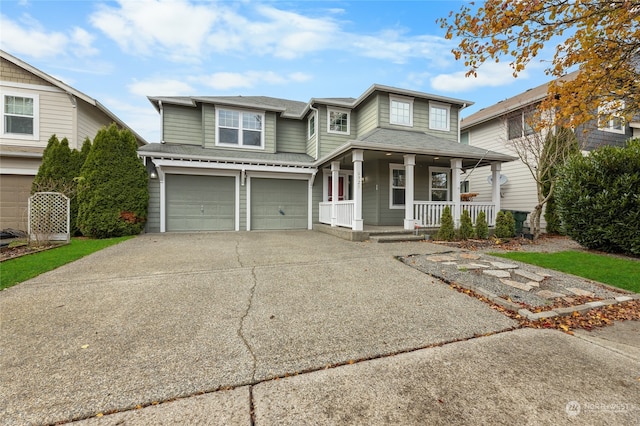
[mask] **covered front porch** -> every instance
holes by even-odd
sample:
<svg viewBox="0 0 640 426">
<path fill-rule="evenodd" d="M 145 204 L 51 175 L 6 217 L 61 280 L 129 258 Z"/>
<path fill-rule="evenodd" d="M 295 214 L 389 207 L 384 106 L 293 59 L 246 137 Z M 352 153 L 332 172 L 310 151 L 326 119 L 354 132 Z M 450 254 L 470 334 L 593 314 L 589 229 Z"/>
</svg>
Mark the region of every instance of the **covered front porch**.
<svg viewBox="0 0 640 426">
<path fill-rule="evenodd" d="M 501 163 L 513 159 L 505 155 L 486 152 L 466 145 L 450 144 L 459 149 L 459 156 L 446 156 L 441 152 L 416 152 L 410 153 L 354 148 L 329 162 L 322 171 L 323 178 L 323 199 L 318 205 L 318 222 L 333 227 L 341 227 L 363 232 L 366 225 L 399 226 L 406 230 L 414 230 L 418 228 L 436 228 L 440 227 L 443 210 L 448 206 L 458 227 L 463 210 L 468 211 L 474 224 L 480 212 L 484 212 L 489 226 L 494 226 L 497 213 L 500 209 L 500 179 Z M 468 177 L 476 167 L 491 166 L 492 180 L 492 191 L 489 202 L 485 193 L 484 201 L 469 201 Z"/>
</svg>

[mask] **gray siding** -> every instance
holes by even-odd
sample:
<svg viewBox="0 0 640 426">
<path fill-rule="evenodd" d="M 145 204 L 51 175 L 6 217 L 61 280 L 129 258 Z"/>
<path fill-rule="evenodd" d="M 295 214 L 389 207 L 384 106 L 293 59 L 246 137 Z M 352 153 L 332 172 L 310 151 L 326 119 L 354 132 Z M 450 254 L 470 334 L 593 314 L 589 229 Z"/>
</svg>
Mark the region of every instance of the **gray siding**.
<svg viewBox="0 0 640 426">
<path fill-rule="evenodd" d="M 323 201 L 323 182 L 321 170 L 319 170 L 316 176 L 313 184 L 312 193 L 312 223 L 319 223 L 319 203 Z"/>
<path fill-rule="evenodd" d="M 379 119 L 378 115 L 380 100 L 380 94 L 375 94 L 369 98 L 358 108 L 356 120 L 357 124 L 358 135 L 361 136 L 373 130 L 379 126 Z"/>
<path fill-rule="evenodd" d="M 302 153 L 306 153 L 307 129 L 307 120 L 299 120 L 283 119 L 277 116 L 276 123 L 276 151 L 279 152 Z"/>
<path fill-rule="evenodd" d="M 276 119 L 277 115 L 273 112 L 266 112 L 265 117 L 265 129 L 264 142 L 265 146 L 264 148 L 264 152 L 272 153 L 276 153 L 276 130 L 277 126 L 276 123 Z"/>
<path fill-rule="evenodd" d="M 355 139 L 358 132 L 357 122 L 354 111 L 351 111 L 350 118 L 350 135 L 343 135 L 331 133 L 328 133 L 327 128 L 328 124 L 327 113 L 327 106 L 322 106 L 317 109 L 319 109 L 319 123 L 320 145 L 320 158 L 330 153 L 350 140 Z"/>
<path fill-rule="evenodd" d="M 379 208 L 378 210 L 380 188 L 378 184 L 379 178 L 379 161 L 364 161 L 363 166 L 363 176 L 366 180 L 363 184 L 363 220 L 365 224 L 375 225 L 379 225 Z"/>
<path fill-rule="evenodd" d="M 164 124 L 163 122 L 164 131 L 163 136 L 165 142 L 202 146 L 202 113 L 199 108 L 185 107 L 168 104 L 163 106 L 164 111 L 163 116 Z"/>
<path fill-rule="evenodd" d="M 306 149 L 306 154 L 314 158 L 316 158 L 317 135 L 316 135 L 310 139 L 307 140 Z"/>
<path fill-rule="evenodd" d="M 147 217 L 146 228 L 146 232 L 151 233 L 155 233 L 160 232 L 160 184 L 159 179 L 149 179 L 148 185 L 149 193 L 148 213 Z"/>
</svg>

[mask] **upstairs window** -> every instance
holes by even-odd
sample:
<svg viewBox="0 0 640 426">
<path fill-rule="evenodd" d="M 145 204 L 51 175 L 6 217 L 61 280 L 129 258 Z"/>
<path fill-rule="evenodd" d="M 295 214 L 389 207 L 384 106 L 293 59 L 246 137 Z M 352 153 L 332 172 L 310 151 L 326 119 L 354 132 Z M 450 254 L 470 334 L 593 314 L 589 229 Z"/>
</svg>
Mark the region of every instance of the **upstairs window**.
<svg viewBox="0 0 640 426">
<path fill-rule="evenodd" d="M 625 122 L 623 117 L 618 114 L 618 110 L 624 106 L 622 105 L 618 105 L 614 102 L 598 107 L 598 126 L 599 130 L 615 133 L 624 134 L 625 132 Z"/>
<path fill-rule="evenodd" d="M 2 99 L 2 134 L 21 139 L 38 139 L 39 135 L 38 128 L 38 96 L 30 96 L 7 94 L 3 94 Z"/>
<path fill-rule="evenodd" d="M 393 124 L 405 126 L 413 126 L 413 99 L 409 98 L 400 97 L 394 96 L 390 96 L 390 124 Z"/>
<path fill-rule="evenodd" d="M 216 145 L 241 147 L 250 148 L 264 148 L 264 113 L 223 109 L 216 109 L 217 116 L 216 125 L 217 134 Z"/>
<path fill-rule="evenodd" d="M 448 131 L 450 130 L 450 106 L 445 104 L 441 104 L 435 103 L 430 102 L 429 111 L 429 128 L 433 130 Z"/>
<path fill-rule="evenodd" d="M 344 134 L 346 135 L 350 134 L 350 114 L 347 110 L 337 109 L 328 109 L 328 127 L 327 131 L 330 133 Z"/>
<path fill-rule="evenodd" d="M 535 110 L 528 110 L 526 111 L 522 111 L 512 114 L 507 118 L 508 136 L 509 140 L 517 139 L 522 137 L 531 135 L 535 133 L 535 129 L 532 127 L 535 119 Z"/>
<path fill-rule="evenodd" d="M 316 125 L 316 118 L 315 113 L 312 113 L 309 118 L 308 121 L 308 138 L 310 139 L 315 135 L 316 129 L 315 131 Z"/>
</svg>

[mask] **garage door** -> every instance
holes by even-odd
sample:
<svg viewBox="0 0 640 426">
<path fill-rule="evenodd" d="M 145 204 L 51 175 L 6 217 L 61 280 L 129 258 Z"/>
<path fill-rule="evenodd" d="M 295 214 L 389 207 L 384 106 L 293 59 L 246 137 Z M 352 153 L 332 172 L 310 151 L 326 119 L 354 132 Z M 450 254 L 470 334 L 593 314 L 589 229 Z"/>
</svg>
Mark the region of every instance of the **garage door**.
<svg viewBox="0 0 640 426">
<path fill-rule="evenodd" d="M 166 179 L 166 231 L 202 231 L 235 230 L 235 177 L 176 175 L 167 174 Z"/>
<path fill-rule="evenodd" d="M 298 180 L 251 178 L 251 228 L 256 230 L 279 229 L 306 229 L 308 225 L 308 182 L 304 180 Z"/>
<path fill-rule="evenodd" d="M 27 212 L 28 206 L 28 201 L 34 176 L 12 175 L 2 175 L 1 179 L 2 181 L 0 195 L 0 229 L 12 228 L 26 231 L 28 218 Z"/>
</svg>

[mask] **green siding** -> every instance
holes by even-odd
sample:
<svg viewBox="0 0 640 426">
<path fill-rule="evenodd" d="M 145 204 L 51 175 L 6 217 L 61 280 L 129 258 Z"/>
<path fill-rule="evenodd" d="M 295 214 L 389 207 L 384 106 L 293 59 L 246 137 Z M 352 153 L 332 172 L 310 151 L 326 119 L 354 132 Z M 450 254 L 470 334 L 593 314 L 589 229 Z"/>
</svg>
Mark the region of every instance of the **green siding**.
<svg viewBox="0 0 640 426">
<path fill-rule="evenodd" d="M 165 142 L 202 146 L 202 114 L 199 108 L 177 106 L 168 104 L 163 107 L 163 118 L 164 122 L 163 137 Z"/>
<path fill-rule="evenodd" d="M 302 153 L 306 153 L 307 129 L 307 120 L 301 120 L 283 119 L 278 116 L 276 123 L 276 139 L 277 143 L 276 148 L 276 152 Z"/>
<path fill-rule="evenodd" d="M 167 231 L 202 231 L 235 230 L 235 177 L 219 176 L 174 175 L 170 174 L 166 176 L 166 191 Z"/>
<path fill-rule="evenodd" d="M 373 130 L 379 126 L 378 112 L 380 101 L 380 95 L 376 94 L 367 99 L 358 109 L 356 118 L 358 135 L 361 136 Z"/>
<path fill-rule="evenodd" d="M 306 149 L 306 154 L 314 158 L 316 158 L 316 157 L 317 136 L 318 135 L 316 135 L 310 139 L 307 140 Z"/>
<path fill-rule="evenodd" d="M 320 158 L 330 153 L 350 140 L 355 139 L 358 131 L 355 113 L 351 110 L 350 119 L 350 135 L 343 135 L 332 133 L 328 133 L 327 128 L 328 123 L 327 114 L 327 106 L 322 106 L 318 108 L 319 110 L 319 122 L 320 144 Z"/>
<path fill-rule="evenodd" d="M 204 142 L 204 148 L 215 148 L 215 128 L 216 124 L 215 119 L 215 108 L 211 105 L 203 104 L 202 107 Z"/>
<path fill-rule="evenodd" d="M 276 113 L 270 112 L 265 112 L 265 119 L 264 152 L 275 153 L 276 151 Z"/>
<path fill-rule="evenodd" d="M 312 219 L 313 223 L 319 223 L 319 203 L 323 201 L 323 184 L 322 173 L 320 169 L 316 175 L 313 185 L 312 192 Z"/>
<path fill-rule="evenodd" d="M 307 229 L 308 221 L 308 194 L 308 180 L 271 179 L 267 178 L 251 178 L 251 228 L 255 230 L 288 229 Z"/>
<path fill-rule="evenodd" d="M 160 184 L 159 179 L 149 179 L 148 184 L 149 193 L 148 214 L 147 213 L 146 232 L 151 233 L 160 232 Z"/>
<path fill-rule="evenodd" d="M 379 219 L 379 210 L 378 206 L 379 202 L 379 187 L 378 183 L 379 177 L 379 161 L 364 161 L 363 166 L 363 175 L 365 179 L 363 186 L 363 220 L 365 224 L 378 225 Z"/>
</svg>

